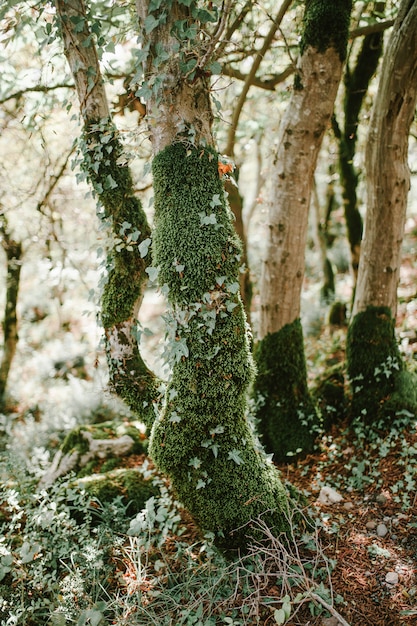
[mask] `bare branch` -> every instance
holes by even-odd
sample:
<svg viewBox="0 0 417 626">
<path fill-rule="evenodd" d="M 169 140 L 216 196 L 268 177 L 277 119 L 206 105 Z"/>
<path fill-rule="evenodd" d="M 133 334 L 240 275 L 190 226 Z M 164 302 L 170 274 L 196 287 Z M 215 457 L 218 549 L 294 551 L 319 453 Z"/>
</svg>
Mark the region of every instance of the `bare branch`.
<svg viewBox="0 0 417 626">
<path fill-rule="evenodd" d="M 16 91 L 0 99 L 0 105 L 5 103 L 13 99 L 20 99 L 24 95 L 28 93 L 34 92 L 47 93 L 54 90 L 61 89 L 69 89 L 73 90 L 76 86 L 72 83 L 59 83 L 55 85 L 37 85 Z"/>
<path fill-rule="evenodd" d="M 292 74 L 295 72 L 295 65 L 291 64 L 282 72 L 273 75 L 269 78 L 262 79 L 255 76 L 252 80 L 251 85 L 266 90 L 274 91 L 277 85 L 281 83 Z M 238 80 L 245 81 L 248 79 L 248 74 L 244 74 L 238 70 L 228 66 L 222 67 L 222 74 Z"/>
</svg>

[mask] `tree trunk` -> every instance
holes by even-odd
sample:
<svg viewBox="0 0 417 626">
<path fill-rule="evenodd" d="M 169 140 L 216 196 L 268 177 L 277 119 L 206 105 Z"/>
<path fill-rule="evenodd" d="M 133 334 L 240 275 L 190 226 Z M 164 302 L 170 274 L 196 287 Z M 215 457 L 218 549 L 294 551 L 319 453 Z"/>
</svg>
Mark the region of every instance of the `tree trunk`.
<svg viewBox="0 0 417 626">
<path fill-rule="evenodd" d="M 184 59 L 190 60 L 190 51 L 201 50 L 201 39 L 185 39 L 183 48 L 177 49 L 178 38 L 172 36 L 184 22 L 193 26 L 196 3 L 191 2 L 189 8 L 174 1 L 165 23 L 159 11 L 150 11 L 148 1 L 138 1 L 137 6 L 142 28 L 142 47 L 150 50 L 145 73 L 147 84 L 160 84 L 159 90 L 151 94 L 148 103 L 149 120 L 155 155 L 153 166 L 155 201 L 155 229 L 153 239 L 153 261 L 159 272 L 159 282 L 167 293 L 171 308 L 168 329 L 168 343 L 173 369 L 162 413 L 154 425 L 150 443 L 150 453 L 157 466 L 168 475 L 179 498 L 203 530 L 213 532 L 218 545 L 227 550 L 244 546 L 251 534 L 250 521 L 263 514 L 275 532 L 286 528 L 286 495 L 277 473 L 255 442 L 245 414 L 247 390 L 253 373 L 245 316 L 239 292 L 240 243 L 236 235 L 218 168 L 218 153 L 213 147 L 209 85 L 206 68 L 192 63 L 193 72 L 184 71 Z M 152 52 L 158 44 L 160 55 L 170 60 L 156 63 Z M 155 21 L 157 25 L 149 35 L 146 28 Z"/>
<path fill-rule="evenodd" d="M 374 421 L 381 417 L 393 418 L 402 408 L 416 406 L 416 382 L 406 373 L 398 351 L 394 330 L 397 302 L 397 287 L 401 262 L 401 251 L 410 179 L 407 156 L 409 131 L 415 113 L 417 98 L 417 0 L 403 0 L 393 30 L 384 59 L 380 81 L 373 108 L 366 154 L 367 174 L 367 215 L 352 320 L 349 330 L 347 349 L 348 371 L 353 391 L 353 417 L 364 416 L 367 421 Z"/>
<path fill-rule="evenodd" d="M 306 4 L 301 52 L 292 96 L 280 128 L 272 189 L 272 200 L 269 207 L 269 230 L 265 257 L 262 268 L 261 293 L 260 339 L 270 345 L 280 345 L 284 352 L 276 355 L 275 368 L 271 359 L 264 365 L 259 359 L 270 352 L 269 348 L 258 350 L 258 368 L 268 373 L 269 384 L 263 379 L 262 392 L 255 384 L 255 396 L 262 394 L 261 432 L 266 433 L 277 459 L 284 460 L 287 452 L 294 453 L 294 447 L 305 452 L 312 448 L 315 435 L 313 426 L 317 424 L 318 419 L 308 392 L 304 367 L 295 367 L 304 356 L 303 336 L 300 322 L 300 296 L 304 277 L 305 253 L 309 206 L 316 163 L 323 136 L 331 117 L 340 80 L 346 47 L 351 6 L 350 0 L 327 3 L 317 0 L 310 0 Z M 285 432 L 294 431 L 293 444 L 289 450 Z M 284 375 L 280 363 L 285 353 L 286 370 Z M 282 340 L 271 337 L 277 333 L 283 333 Z M 292 408 L 287 412 L 283 410 L 284 406 Z M 288 345 L 285 338 L 290 338 Z"/>
<path fill-rule="evenodd" d="M 357 279 L 363 228 L 362 218 L 357 203 L 357 194 L 358 176 L 354 164 L 358 131 L 359 116 L 371 79 L 376 71 L 383 47 L 383 32 L 375 32 L 364 37 L 361 49 L 358 55 L 353 71 L 346 65 L 344 81 L 345 85 L 344 110 L 344 123 L 343 130 L 339 129 L 336 121 L 334 126 L 335 134 L 339 144 L 339 165 L 344 205 L 345 218 L 351 254 L 351 264 L 355 291 Z M 375 2 L 375 12 L 381 13 L 385 7 L 385 2 Z"/>
<path fill-rule="evenodd" d="M 0 216 L 1 223 L 0 230 L 1 244 L 6 254 L 7 262 L 7 276 L 6 299 L 3 324 L 4 345 L 2 358 L 0 364 L 0 407 L 4 406 L 6 393 L 6 389 L 10 368 L 16 351 L 18 340 L 17 315 L 17 303 L 19 288 L 21 267 L 22 247 L 21 243 L 14 240 L 8 231 L 4 216 Z"/>
<path fill-rule="evenodd" d="M 154 405 L 158 397 L 158 382 L 143 362 L 138 347 L 136 330 L 137 316 L 147 279 L 145 270 L 149 263 L 150 229 L 139 199 L 134 194 L 133 183 L 129 168 L 120 162 L 123 150 L 117 131 L 112 122 L 95 47 L 93 43 L 83 0 L 55 0 L 65 52 L 76 86 L 84 125 L 83 142 L 83 167 L 93 186 L 102 207 L 98 213 L 106 228 L 108 236 L 108 246 L 106 266 L 108 272 L 101 299 L 101 318 L 103 323 L 111 384 L 114 390 L 150 428 L 155 416 Z"/>
</svg>

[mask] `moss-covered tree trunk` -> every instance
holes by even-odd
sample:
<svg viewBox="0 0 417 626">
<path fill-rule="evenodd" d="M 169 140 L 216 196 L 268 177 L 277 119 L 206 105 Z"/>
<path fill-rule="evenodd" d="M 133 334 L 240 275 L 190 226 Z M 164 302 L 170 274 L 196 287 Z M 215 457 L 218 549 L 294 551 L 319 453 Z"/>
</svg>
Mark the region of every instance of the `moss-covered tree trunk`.
<svg viewBox="0 0 417 626">
<path fill-rule="evenodd" d="M 107 274 L 101 298 L 101 318 L 104 328 L 106 349 L 111 384 L 114 390 L 147 425 L 151 426 L 155 415 L 154 404 L 158 396 L 158 383 L 153 374 L 146 366 L 139 352 L 136 332 L 138 312 L 147 278 L 145 270 L 149 263 L 150 228 L 140 201 L 135 195 L 130 171 L 122 160 L 123 147 L 111 118 L 98 60 L 83 0 L 55 0 L 64 49 L 76 86 L 84 125 L 83 134 L 83 166 L 100 202 L 98 213 L 105 226 L 108 237 L 106 266 Z"/>
<path fill-rule="evenodd" d="M 404 369 L 397 347 L 394 328 L 397 304 L 397 289 L 401 260 L 401 250 L 410 181 L 408 162 L 408 138 L 417 103 L 417 1 L 403 0 L 385 54 L 378 91 L 374 102 L 366 153 L 367 189 L 367 214 L 352 319 L 348 335 L 347 351 L 348 373 L 352 384 L 353 402 L 353 415 L 374 423 L 380 418 L 391 419 L 404 408 L 416 407 L 417 383 Z"/>
<path fill-rule="evenodd" d="M 168 295 L 171 319 L 168 328 L 168 343 L 173 367 L 163 410 L 152 430 L 150 452 L 157 466 L 168 475 L 178 496 L 203 530 L 213 532 L 219 546 L 229 550 L 243 546 L 251 534 L 250 521 L 264 513 L 269 524 L 277 531 L 286 527 L 286 495 L 276 470 L 257 446 L 246 418 L 246 395 L 253 373 L 245 316 L 239 292 L 239 268 L 241 260 L 241 247 L 233 227 L 232 217 L 218 170 L 218 155 L 213 145 L 209 85 L 206 68 L 193 63 L 196 71 L 189 74 L 183 63 L 196 49 L 203 55 L 199 30 L 193 35 L 198 8 L 196 2 L 182 4 L 174 1 L 165 21 L 159 10 L 150 11 L 148 1 L 137 2 L 139 16 L 142 26 L 142 46 L 150 51 L 145 73 L 148 86 L 159 82 L 160 88 L 153 92 L 148 102 L 149 122 L 155 154 L 153 165 L 155 200 L 155 229 L 153 237 L 153 264 L 158 268 L 160 285 Z M 188 25 L 190 35 L 177 48 L 183 23 Z M 149 34 L 147 26 L 156 22 L 157 26 Z M 158 44 L 158 63 L 153 54 Z"/>
<path fill-rule="evenodd" d="M 3 324 L 3 352 L 0 364 L 0 408 L 4 405 L 6 397 L 6 390 L 8 378 L 13 359 L 15 355 L 18 341 L 17 312 L 17 302 L 19 290 L 22 256 L 22 246 L 21 242 L 15 241 L 8 230 L 6 219 L 4 215 L 0 215 L 0 237 L 1 245 L 6 255 L 7 262 L 6 277 L 6 297 Z"/>
<path fill-rule="evenodd" d="M 357 196 L 358 175 L 354 163 L 358 133 L 359 116 L 371 79 L 376 71 L 383 47 L 383 32 L 376 32 L 365 36 L 352 71 L 347 62 L 344 77 L 345 90 L 344 103 L 344 122 L 343 129 L 339 128 L 336 121 L 334 125 L 335 134 L 339 143 L 339 167 L 346 224 L 351 255 L 351 265 L 355 289 L 357 278 L 363 229 L 362 217 L 359 210 Z M 376 2 L 374 11 L 379 14 L 384 8 L 385 2 Z"/>
<path fill-rule="evenodd" d="M 293 93 L 280 127 L 272 186 L 272 198 L 269 209 L 269 230 L 265 257 L 262 268 L 261 289 L 260 342 L 256 353 L 258 366 L 263 375 L 260 383 L 255 385 L 255 392 L 260 408 L 260 428 L 277 459 L 284 460 L 298 449 L 304 452 L 312 449 L 318 418 L 307 388 L 305 363 L 301 368 L 299 363 L 304 361 L 303 333 L 300 323 L 300 297 L 304 275 L 307 226 L 314 171 L 323 136 L 330 120 L 341 76 L 346 49 L 351 4 L 350 0 L 328 2 L 321 0 L 310 0 L 306 3 L 300 59 L 298 63 Z M 275 355 L 275 362 L 271 355 L 271 346 L 281 346 L 281 351 Z M 289 430 L 293 432 L 290 447 L 288 439 Z M 269 358 L 265 364 L 261 361 L 266 354 Z"/>
</svg>

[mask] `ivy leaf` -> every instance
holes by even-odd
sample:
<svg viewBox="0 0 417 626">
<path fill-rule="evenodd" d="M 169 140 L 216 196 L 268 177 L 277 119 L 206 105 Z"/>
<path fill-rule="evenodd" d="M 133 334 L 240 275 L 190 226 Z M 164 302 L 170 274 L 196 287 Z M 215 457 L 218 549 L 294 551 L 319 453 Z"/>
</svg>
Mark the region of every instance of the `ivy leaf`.
<svg viewBox="0 0 417 626">
<path fill-rule="evenodd" d="M 200 479 L 199 479 L 197 483 L 196 488 L 198 490 L 204 488 L 206 486 L 206 482 L 204 480 Z"/>
<path fill-rule="evenodd" d="M 158 20 L 151 14 L 145 18 L 144 25 L 146 34 L 148 34 L 152 32 L 159 24 L 159 20 Z"/>
<path fill-rule="evenodd" d="M 217 220 L 216 216 L 213 212 L 208 216 L 203 213 L 199 213 L 200 217 L 200 221 L 201 225 L 217 224 Z"/>
<path fill-rule="evenodd" d="M 240 456 L 240 451 L 235 449 L 232 450 L 228 452 L 228 458 L 229 460 L 233 460 L 237 465 L 244 464 L 244 462 L 242 458 Z"/>
<path fill-rule="evenodd" d="M 181 417 L 178 415 L 176 411 L 173 411 L 169 420 L 170 423 L 178 423 L 181 421 Z"/>
<path fill-rule="evenodd" d="M 159 272 L 159 267 L 149 267 L 145 269 L 145 271 L 148 275 L 151 282 L 157 281 L 155 280 L 157 279 Z"/>
<path fill-rule="evenodd" d="M 188 465 L 196 469 L 199 469 L 202 463 L 201 459 L 198 458 L 198 457 L 194 457 L 189 461 Z"/>
<path fill-rule="evenodd" d="M 151 239 L 149 238 L 144 239 L 139 245 L 139 250 L 141 258 L 144 258 L 147 254 L 151 243 Z"/>
</svg>

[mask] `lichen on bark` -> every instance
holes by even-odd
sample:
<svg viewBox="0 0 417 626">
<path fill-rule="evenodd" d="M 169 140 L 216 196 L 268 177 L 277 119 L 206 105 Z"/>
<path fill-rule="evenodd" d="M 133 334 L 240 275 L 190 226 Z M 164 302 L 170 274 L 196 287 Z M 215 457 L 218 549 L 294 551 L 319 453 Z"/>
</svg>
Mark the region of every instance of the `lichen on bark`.
<svg viewBox="0 0 417 626">
<path fill-rule="evenodd" d="M 258 428 L 267 451 L 273 452 L 276 461 L 283 462 L 312 451 L 320 426 L 320 421 L 307 386 L 307 375 L 302 328 L 299 318 L 291 324 L 287 324 L 280 330 L 275 333 L 268 333 L 255 347 L 254 353 L 258 371 L 253 391 L 253 397 L 258 408 L 256 417 L 259 421 Z"/>
<path fill-rule="evenodd" d="M 226 549 L 242 547 L 251 533 L 249 522 L 265 512 L 270 527 L 280 532 L 286 525 L 287 497 L 277 473 L 255 441 L 246 417 L 246 394 L 254 372 L 244 313 L 239 293 L 240 244 L 234 231 L 230 212 L 218 172 L 218 155 L 212 148 L 192 146 L 179 142 L 167 147 L 156 155 L 153 164 L 155 200 L 155 229 L 153 243 L 154 265 L 158 266 L 160 284 L 165 286 L 172 309 L 173 345 L 174 353 L 172 377 L 167 389 L 165 406 L 152 431 L 150 442 L 150 453 L 157 466 L 168 475 L 179 498 L 203 530 L 213 532 L 218 545 Z M 174 350 L 179 343 L 184 347 L 182 353 Z"/>
</svg>

